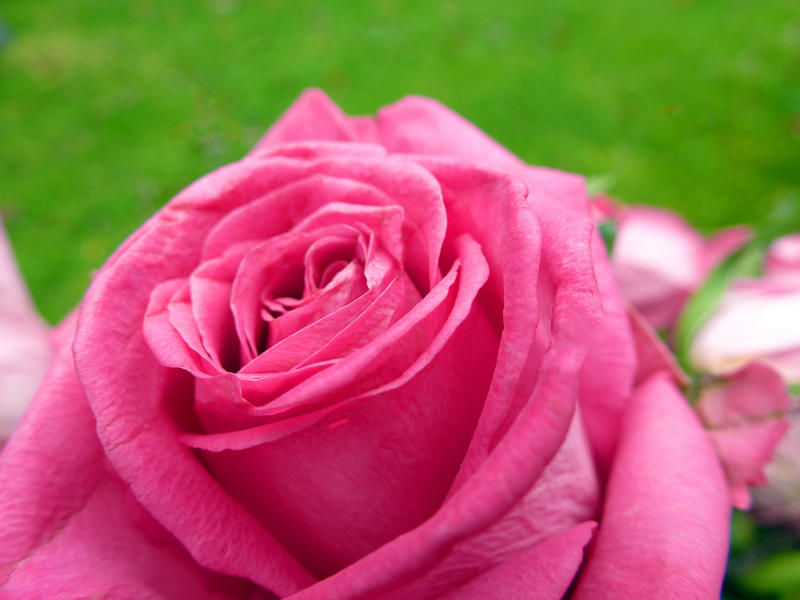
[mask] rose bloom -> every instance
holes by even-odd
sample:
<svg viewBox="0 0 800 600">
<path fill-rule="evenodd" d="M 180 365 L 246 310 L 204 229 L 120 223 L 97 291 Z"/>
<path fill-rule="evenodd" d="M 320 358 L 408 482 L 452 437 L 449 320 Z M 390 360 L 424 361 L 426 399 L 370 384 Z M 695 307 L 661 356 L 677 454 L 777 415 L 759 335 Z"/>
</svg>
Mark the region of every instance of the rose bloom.
<svg viewBox="0 0 800 600">
<path fill-rule="evenodd" d="M 764 259 L 764 275 L 760 278 L 739 280 L 726 292 L 714 313 L 698 334 L 691 349 L 692 360 L 698 367 L 708 372 L 724 376 L 748 364 L 758 364 L 760 369 L 773 371 L 773 378 L 782 379 L 785 394 L 785 384 L 800 384 L 800 251 L 800 233 L 780 238 L 772 243 Z M 767 466 L 763 475 L 754 473 L 767 486 L 754 490 L 754 505 L 759 516 L 767 522 L 787 521 L 800 529 L 800 422 L 795 404 L 787 423 L 780 424 L 773 419 L 749 424 L 754 434 L 750 443 L 744 445 L 741 436 L 734 445 L 736 462 L 747 464 L 749 459 L 777 447 L 774 460 Z M 751 407 L 758 406 L 761 414 L 788 409 L 787 400 L 778 400 L 778 384 L 774 383 L 753 387 Z M 790 425 L 788 434 L 781 440 L 777 430 L 785 428 Z"/>
<path fill-rule="evenodd" d="M 730 504 L 724 476 L 706 432 L 666 371 L 657 371 L 633 388 L 638 365 L 630 327 L 599 236 L 594 232 L 581 178 L 525 164 L 461 118 L 432 100 L 410 97 L 381 110 L 375 118 L 349 118 L 320 92 L 311 90 L 300 98 L 244 160 L 217 170 L 180 193 L 124 243 L 101 269 L 82 303 L 73 341 L 65 344 L 0 460 L 0 576 L 5 597 L 400 599 L 437 598 L 717 598 L 725 568 Z"/>
</svg>

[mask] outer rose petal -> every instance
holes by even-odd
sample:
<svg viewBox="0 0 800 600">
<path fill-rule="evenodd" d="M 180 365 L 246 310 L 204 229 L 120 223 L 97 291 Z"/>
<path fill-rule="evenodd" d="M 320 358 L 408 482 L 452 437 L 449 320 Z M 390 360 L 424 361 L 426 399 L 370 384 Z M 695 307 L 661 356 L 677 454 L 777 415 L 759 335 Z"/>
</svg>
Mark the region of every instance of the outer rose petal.
<svg viewBox="0 0 800 600">
<path fill-rule="evenodd" d="M 13 430 L 41 381 L 49 364 L 51 351 L 48 328 L 35 311 L 15 262 L 11 248 L 0 220 L 0 449 Z"/>
<path fill-rule="evenodd" d="M 324 93 L 316 89 L 309 89 L 301 95 L 259 141 L 249 154 L 255 154 L 261 152 L 269 147 L 283 143 L 309 140 L 322 141 L 356 141 L 356 129 L 351 125 L 350 120 Z"/>
<path fill-rule="evenodd" d="M 67 346 L 59 354 L 46 380 L 0 459 L 0 568 L 0 598 L 33 598 L 100 597 L 116 599 L 144 599 L 188 597 L 204 599 L 270 598 L 247 581 L 212 573 L 199 567 L 179 544 L 141 507 L 114 473 L 109 471 L 95 433 L 95 422 L 75 375 L 71 352 Z"/>
<path fill-rule="evenodd" d="M 594 522 L 586 522 L 538 543 L 527 550 L 514 559 L 501 564 L 464 585 L 443 595 L 441 600 L 528 600 L 533 597 L 542 600 L 557 600 L 563 597 L 583 559 L 583 548 L 590 539 L 595 526 Z"/>
<path fill-rule="evenodd" d="M 778 373 L 766 366 L 754 362 L 735 374 L 732 378 L 706 389 L 701 396 L 696 409 L 710 430 L 709 434 L 716 448 L 726 472 L 730 486 L 733 505 L 741 509 L 749 509 L 751 502 L 747 485 L 763 485 L 767 481 L 763 471 L 771 459 L 776 446 L 790 425 L 784 416 L 791 406 L 785 385 Z"/>
<path fill-rule="evenodd" d="M 705 600 L 718 597 L 726 564 L 730 505 L 724 476 L 710 441 L 688 404 L 671 382 L 668 374 L 657 374 L 640 387 L 631 399 L 621 441 L 612 471 L 597 540 L 578 583 L 574 600 L 616 599 L 660 599 Z"/>
<path fill-rule="evenodd" d="M 664 343 L 652 327 L 638 311 L 632 305 L 627 306 L 638 362 L 635 384 L 638 385 L 659 371 L 666 371 L 672 374 L 674 381 L 682 385 L 688 383 L 688 376 L 681 368 L 668 346 Z"/>
</svg>

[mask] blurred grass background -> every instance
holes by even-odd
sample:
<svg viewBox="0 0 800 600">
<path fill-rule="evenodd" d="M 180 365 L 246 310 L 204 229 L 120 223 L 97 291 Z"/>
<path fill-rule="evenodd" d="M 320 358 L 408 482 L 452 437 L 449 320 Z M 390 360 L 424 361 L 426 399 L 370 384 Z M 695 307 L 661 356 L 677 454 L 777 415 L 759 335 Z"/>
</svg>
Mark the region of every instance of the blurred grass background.
<svg viewBox="0 0 800 600">
<path fill-rule="evenodd" d="M 734 223 L 758 224 L 775 206 L 800 205 L 800 9 L 796 0 L 654 0 L 495 2 L 357 0 L 318 2 L 207 0 L 41 1 L 3 0 L 0 13 L 0 210 L 39 309 L 53 323 L 79 301 L 92 272 L 129 233 L 180 189 L 208 171 L 241 157 L 305 86 L 321 86 L 349 113 L 370 113 L 408 93 L 431 95 L 464 115 L 529 162 L 579 172 L 623 201 L 661 205 L 677 210 L 705 232 Z M 797 537 L 771 534 L 740 513 L 736 518 L 728 598 L 799 598 Z M 772 568 L 769 556 L 795 556 Z M 784 230 L 800 230 L 800 222 L 785 222 Z"/>
<path fill-rule="evenodd" d="M 800 11 L 796 0 L 706 0 L 495 2 L 356 0 L 316 2 L 209 0 L 44 1 L 6 0 L 0 4 L 6 40 L 0 54 L 0 209 L 40 310 L 51 322 L 59 319 L 81 298 L 90 274 L 131 231 L 182 187 L 214 168 L 239 158 L 306 86 L 321 86 L 349 113 L 370 113 L 408 93 L 432 95 L 466 116 L 527 161 L 586 174 L 624 201 L 659 204 L 679 210 L 704 231 L 738 222 L 755 222 L 779 200 L 798 202 L 800 184 Z"/>
</svg>

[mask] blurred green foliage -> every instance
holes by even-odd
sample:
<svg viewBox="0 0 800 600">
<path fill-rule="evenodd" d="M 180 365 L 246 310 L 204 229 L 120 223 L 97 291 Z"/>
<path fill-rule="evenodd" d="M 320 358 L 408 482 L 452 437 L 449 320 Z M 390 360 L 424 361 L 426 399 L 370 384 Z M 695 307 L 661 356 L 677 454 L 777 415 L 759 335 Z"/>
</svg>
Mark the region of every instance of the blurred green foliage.
<svg viewBox="0 0 800 600">
<path fill-rule="evenodd" d="M 466 116 L 529 162 L 557 167 L 612 182 L 610 192 L 624 201 L 658 204 L 675 208 L 704 230 L 739 222 L 752 222 L 778 200 L 800 198 L 800 14 L 795 0 L 700 0 L 505 2 L 346 0 L 303 2 L 212 0 L 43 1 L 5 0 L 0 10 L 11 34 L 0 55 L 0 208 L 39 308 L 50 321 L 58 320 L 78 301 L 95 269 L 122 239 L 181 188 L 218 165 L 238 159 L 306 86 L 321 86 L 349 113 L 370 113 L 410 92 L 434 96 Z"/>
<path fill-rule="evenodd" d="M 800 539 L 795 532 L 784 526 L 759 526 L 750 514 L 738 511 L 733 514 L 731 537 L 731 547 L 726 582 L 722 600 L 800 600 Z"/>
</svg>

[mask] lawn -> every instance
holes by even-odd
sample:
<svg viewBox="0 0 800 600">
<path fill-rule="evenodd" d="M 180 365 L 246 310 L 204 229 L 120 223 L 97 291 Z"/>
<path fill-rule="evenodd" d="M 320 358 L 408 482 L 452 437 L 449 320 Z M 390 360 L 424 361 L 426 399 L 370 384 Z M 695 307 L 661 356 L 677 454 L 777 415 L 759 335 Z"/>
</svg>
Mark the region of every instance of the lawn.
<svg viewBox="0 0 800 600">
<path fill-rule="evenodd" d="M 39 307 L 48 320 L 57 321 L 79 300 L 91 273 L 132 230 L 181 188 L 211 169 L 239 158 L 305 86 L 321 86 L 349 113 L 368 113 L 410 92 L 436 97 L 466 116 L 529 162 L 578 172 L 624 201 L 659 204 L 679 210 L 704 231 L 738 222 L 756 223 L 775 203 L 797 203 L 800 190 L 800 16 L 795 0 L 750 1 L 554 2 L 452 2 L 330 1 L 325 3 L 208 1 L 36 2 L 10 0 L 0 6 L 8 35 L 0 56 L 0 208 Z"/>
<path fill-rule="evenodd" d="M 679 211 L 704 232 L 735 223 L 761 224 L 783 210 L 778 231 L 800 230 L 800 14 L 796 0 L 651 0 L 507 2 L 332 0 L 325 2 L 155 0 L 42 2 L 7 0 L 0 5 L 0 210 L 38 307 L 48 320 L 55 323 L 78 302 L 93 272 L 128 234 L 179 190 L 208 171 L 241 157 L 304 87 L 321 86 L 349 113 L 370 113 L 408 93 L 429 95 L 454 108 L 529 162 L 583 173 L 594 190 L 603 190 L 626 202 L 658 204 Z M 764 536 L 742 515 L 734 532 L 734 563 L 744 572 L 761 559 L 751 553 L 757 536 Z"/>
</svg>

